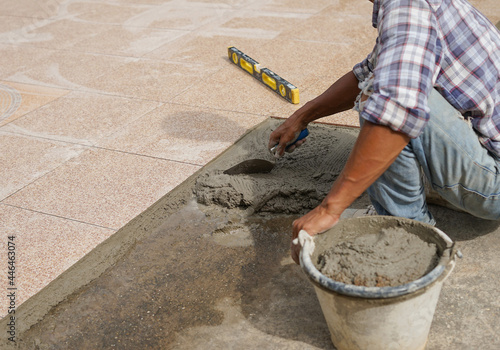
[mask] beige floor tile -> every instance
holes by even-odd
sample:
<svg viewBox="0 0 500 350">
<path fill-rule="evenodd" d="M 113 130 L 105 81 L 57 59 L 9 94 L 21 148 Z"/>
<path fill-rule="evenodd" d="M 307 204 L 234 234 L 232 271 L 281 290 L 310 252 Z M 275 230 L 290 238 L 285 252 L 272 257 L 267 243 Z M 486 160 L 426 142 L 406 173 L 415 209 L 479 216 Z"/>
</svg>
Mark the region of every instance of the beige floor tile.
<svg viewBox="0 0 500 350">
<path fill-rule="evenodd" d="M 335 18 L 340 18 L 346 16 L 360 15 L 364 17 L 367 13 L 369 17 L 369 22 L 371 25 L 371 17 L 373 9 L 373 3 L 369 0 L 336 0 L 331 3 L 328 7 L 324 9 L 319 13 L 317 15 Z"/>
<path fill-rule="evenodd" d="M 27 0 L 18 0 L 14 1 L 2 1 L 2 15 L 18 16 L 22 16 L 36 18 L 47 18 L 55 15 L 58 13 L 59 7 L 61 0 L 41 0 L 37 1 Z"/>
<path fill-rule="evenodd" d="M 144 59 L 140 59 L 122 66 L 110 73 L 106 74 L 95 80 L 87 84 L 90 88 L 100 92 L 157 101 L 167 102 L 172 100 L 173 98 L 194 85 L 198 84 L 206 77 L 215 73 L 218 68 L 206 64 L 202 61 L 181 63 L 165 62 L 156 60 Z"/>
<path fill-rule="evenodd" d="M 268 31 L 276 33 L 276 36 L 284 31 L 294 28 L 300 28 L 304 20 L 310 17 L 310 14 L 292 13 L 277 11 L 255 11 L 250 10 L 246 11 L 239 11 L 230 19 L 220 26 L 224 28 L 239 29 L 243 30 L 246 29 L 252 30 L 253 29 L 258 29 L 264 31 Z"/>
<path fill-rule="evenodd" d="M 259 116 L 178 105 L 166 104 L 127 126 L 125 129 L 100 141 L 98 146 L 124 151 L 201 165 L 205 164 L 230 146 L 250 128 L 263 121 L 265 117 Z"/>
<path fill-rule="evenodd" d="M 267 43 L 262 46 L 259 54 L 261 58 L 257 60 L 261 65 L 270 69 L 299 88 L 304 89 L 314 85 L 318 77 L 326 78 L 328 86 L 332 84 L 330 81 L 332 76 L 340 77 L 338 76 L 351 69 L 354 64 L 358 62 L 353 57 L 344 55 L 345 48 L 333 43 L 304 41 L 284 39 L 281 38 Z M 363 53 L 359 58 L 363 59 L 367 55 Z"/>
<path fill-rule="evenodd" d="M 0 125 L 1 125 L 11 118 L 15 114 L 19 108 L 21 104 L 21 95 L 17 90 L 10 86 L 0 83 Z"/>
<path fill-rule="evenodd" d="M 17 73 L 21 73 L 31 69 L 37 64 L 43 62 L 44 59 L 54 52 L 50 50 L 40 49 L 24 46 L 5 44 L 0 44 L 0 79 L 5 79 L 10 76 Z M 0 33 L 0 42 L 6 41 L 7 42 L 12 40 Z"/>
<path fill-rule="evenodd" d="M 333 116 L 328 116 L 317 121 L 320 122 L 338 125 L 357 127 L 359 127 L 359 113 L 353 110 L 347 110 L 349 111 L 342 112 L 337 114 Z"/>
<path fill-rule="evenodd" d="M 274 39 L 283 32 L 292 27 L 299 24 L 303 18 L 307 18 L 308 14 L 287 13 L 267 11 L 262 12 L 253 10 L 230 11 L 221 18 L 210 23 L 202 27 L 198 32 L 202 35 L 206 37 L 222 36 L 237 37 L 249 39 L 267 40 Z"/>
<path fill-rule="evenodd" d="M 336 125 L 356 128 L 360 128 L 359 119 L 359 113 L 353 110 L 349 110 L 347 111 L 338 113 L 332 116 L 326 116 L 313 122 L 316 123 L 323 123 L 331 125 Z M 290 116 L 293 112 L 289 113 L 279 113 L 281 114 L 275 117 L 278 119 L 282 119 L 283 121 Z"/>
<path fill-rule="evenodd" d="M 2 14 L 0 17 L 0 38 L 4 34 L 19 30 L 24 27 L 28 26 L 34 22 L 34 19 L 30 17 L 12 16 L 6 16 Z"/>
<path fill-rule="evenodd" d="M 317 76 L 323 81 L 318 85 L 320 92 L 321 92 L 330 85 L 345 74 L 351 71 L 355 65 L 365 59 L 372 50 L 373 46 L 369 44 L 368 45 L 356 47 L 350 47 L 345 50 L 336 50 L 332 53 L 330 65 L 319 65 L 315 67 Z"/>
<path fill-rule="evenodd" d="M 132 58 L 85 53 L 81 53 L 69 51 L 52 51 L 51 55 L 43 57 L 43 60 L 28 70 L 14 73 L 5 80 L 30 84 L 50 86 L 61 88 L 76 89 L 82 89 L 86 88 L 87 82 L 114 70 L 134 59 Z"/>
<path fill-rule="evenodd" d="M 193 34 L 189 34 L 179 39 L 165 45 L 145 56 L 149 58 L 179 62 L 190 62 L 210 65 L 220 67 L 227 67 L 229 62 L 227 49 L 232 46 L 249 52 L 253 52 L 265 44 L 266 40 L 261 40 L 253 38 L 246 38 L 230 36 L 206 36 L 196 32 Z"/>
<path fill-rule="evenodd" d="M 160 28 L 193 31 L 201 27 L 214 22 L 218 23 L 225 20 L 234 10 L 230 7 L 226 6 L 222 6 L 218 3 L 206 2 L 173 1 L 171 2 L 166 2 L 158 6 L 151 7 L 146 9 L 141 13 L 123 22 L 124 26 L 150 28 Z"/>
<path fill-rule="evenodd" d="M 301 0 L 276 0 L 274 1 L 266 1 L 262 2 L 258 1 L 250 4 L 247 8 L 264 12 L 267 11 L 277 11 L 281 12 L 302 13 L 316 13 L 331 5 L 332 1 L 330 0 L 305 1 Z"/>
<path fill-rule="evenodd" d="M 209 3 L 215 6 L 217 6 L 221 7 L 226 6 L 236 8 L 240 8 L 248 4 L 248 1 L 242 0 L 186 0 L 186 2 L 192 2 L 196 3 L 198 2 L 205 3 Z M 129 1 L 134 1 L 132 0 L 126 0 Z"/>
<path fill-rule="evenodd" d="M 63 18 L 35 19 L 33 23 L 19 30 L 8 33 L 7 38 L 18 44 L 22 44 L 29 45 L 33 47 L 44 48 L 59 50 L 71 48 L 76 42 L 80 42 L 86 38 L 96 37 L 99 33 L 110 29 L 110 25 L 78 22 L 64 17 Z M 3 33 L 2 37 L 0 37 L 1 42 L 6 43 L 5 38 L 7 34 Z"/>
<path fill-rule="evenodd" d="M 0 176 L 0 201 L 19 190 L 58 167 L 65 162 L 70 159 L 77 156 L 85 150 L 83 146 L 40 139 L 36 139 L 21 135 L 10 134 L 0 131 L 0 167 L 2 176 Z"/>
<path fill-rule="evenodd" d="M 356 63 L 355 57 L 343 55 L 335 43 L 324 43 L 275 39 L 258 44 L 253 41 L 243 40 L 233 45 L 260 63 L 262 67 L 270 69 L 299 88 L 301 101 L 305 102 L 323 91 Z M 297 107 L 284 101 L 277 102 L 278 97 L 264 85 L 233 64 L 226 55 L 227 49 L 223 41 L 230 42 L 226 37 L 220 37 L 210 42 L 218 45 L 206 46 L 203 57 L 212 57 L 215 63 L 215 57 L 223 69 L 215 75 L 207 79 L 203 85 L 196 86 L 175 99 L 176 103 L 197 104 L 206 107 L 255 113 L 273 114 L 281 110 L 283 106 L 281 102 L 285 102 L 285 108 L 289 110 Z M 307 92 L 317 84 L 318 76 L 323 79 L 321 86 L 312 94 Z M 195 46 L 191 45 L 191 52 L 187 48 L 184 54 L 188 57 L 195 57 Z M 365 53 L 357 55 L 360 60 L 365 57 Z M 258 99 L 260 106 L 251 107 Z M 206 97 L 202 100 L 196 97 L 202 94 Z M 175 52 L 173 48 L 166 53 Z"/>
<path fill-rule="evenodd" d="M 3 105 L 4 107 L 0 112 L 0 127 L 56 99 L 69 93 L 69 90 L 59 89 L 42 86 L 10 82 L 0 81 L 0 93 L 5 100 Z M 8 108 L 5 107 L 8 98 L 8 94 L 10 98 L 11 111 L 7 112 Z M 16 103 L 17 98 L 20 103 Z"/>
<path fill-rule="evenodd" d="M 227 67 L 223 68 L 215 74 L 175 98 L 173 102 L 195 106 L 262 115 L 267 116 L 274 115 L 287 105 L 291 103 L 282 98 L 275 92 L 240 68 L 232 63 L 228 63 Z M 314 81 L 316 77 L 303 75 L 301 80 L 307 84 Z M 297 84 L 300 79 L 291 79 L 287 76 L 274 71 L 293 84 Z"/>
<path fill-rule="evenodd" d="M 259 46 L 254 46 L 250 43 L 243 42 L 242 45 L 234 46 L 247 55 L 259 63 L 263 67 L 267 68 L 293 84 L 300 89 L 303 89 L 310 85 L 316 78 L 318 74 L 313 67 L 317 65 L 322 65 L 327 66 L 332 63 L 333 57 L 334 47 L 328 44 L 305 42 L 297 42 L 285 39 L 276 39 L 262 42 Z M 239 69 L 242 73 L 246 73 L 240 68 L 235 67 L 232 62 L 226 56 L 225 61 L 235 68 Z"/>
<path fill-rule="evenodd" d="M 166 1 L 164 0 L 120 0 L 120 5 L 121 3 L 126 4 L 130 4 L 149 5 L 160 5 L 164 3 Z"/>
<path fill-rule="evenodd" d="M 114 229 L 120 228 L 201 167 L 197 166 L 101 149 L 102 150 L 89 150 L 74 158 L 55 170 L 6 199 L 2 203 Z"/>
<path fill-rule="evenodd" d="M 299 93 L 300 103 L 298 104 L 284 103 L 280 103 L 276 108 L 275 112 L 270 115 L 281 118 L 286 118 L 293 114 L 297 110 L 301 107 L 305 105 L 308 101 L 312 100 L 318 96 L 317 89 L 314 89 L 310 86 L 306 88 L 299 88 Z"/>
<path fill-rule="evenodd" d="M 72 17 L 77 21 L 94 23 L 121 24 L 127 20 L 158 6 L 152 6 L 137 4 L 139 3 L 124 4 L 123 1 L 113 3 L 103 2 L 72 2 L 67 5 L 67 11 L 72 14 Z"/>
<path fill-rule="evenodd" d="M 72 92 L 44 106 L 5 126 L 2 130 L 49 139 L 64 141 L 86 145 L 94 145 L 100 138 L 115 132 L 124 126 L 160 105 L 158 102 L 141 100 L 79 92 Z"/>
<path fill-rule="evenodd" d="M 154 50 L 171 41 L 183 36 L 186 32 L 178 30 L 174 30 L 126 26 L 115 26 L 107 30 L 99 33 L 95 36 L 86 38 L 75 43 L 72 49 L 81 51 L 104 54 L 125 56 L 130 57 L 140 57 Z"/>
<path fill-rule="evenodd" d="M 371 51 L 375 42 L 377 31 L 372 27 L 371 18 L 372 4 L 365 0 L 356 0 L 355 4 L 351 1 L 339 0 L 319 13 L 312 16 L 301 24 L 300 31 L 286 31 L 279 39 L 286 38 L 290 39 L 295 51 L 300 58 L 299 62 L 309 62 L 311 67 L 314 67 L 314 75 L 327 79 L 331 83 L 352 69 L 354 65 L 364 59 Z M 319 47 L 308 47 L 308 43 L 326 46 L 326 50 Z"/>
<path fill-rule="evenodd" d="M 368 10 L 355 15 L 332 16 L 316 15 L 301 23 L 300 31 L 295 30 L 289 31 L 283 36 L 289 37 L 295 40 L 335 43 L 339 49 L 345 49 L 354 46 L 364 45 L 374 42 L 376 35 L 376 30 L 372 27 L 371 16 L 371 12 Z"/>
<path fill-rule="evenodd" d="M 95 226 L 31 211 L 0 204 L 0 225 L 2 229 L 0 237 L 1 252 L 7 257 L 8 242 L 14 242 L 15 251 L 15 271 L 14 286 L 8 286 L 9 279 L 6 268 L 0 277 L 0 284 L 5 292 L 7 287 L 16 288 L 16 303 L 17 307 L 30 297 L 39 291 L 59 275 L 80 259 L 97 245 L 113 234 L 115 230 Z M 0 318 L 6 314 L 9 303 L 6 293 L 1 293 L 0 302 Z M 14 237 L 10 241 L 8 237 Z"/>
</svg>

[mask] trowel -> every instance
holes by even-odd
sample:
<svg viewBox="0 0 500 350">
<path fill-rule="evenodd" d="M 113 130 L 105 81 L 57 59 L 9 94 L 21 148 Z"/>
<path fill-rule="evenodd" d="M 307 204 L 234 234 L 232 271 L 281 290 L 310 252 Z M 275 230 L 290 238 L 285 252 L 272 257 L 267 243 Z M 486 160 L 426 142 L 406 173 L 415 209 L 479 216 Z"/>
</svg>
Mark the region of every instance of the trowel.
<svg viewBox="0 0 500 350">
<path fill-rule="evenodd" d="M 267 160 L 261 159 L 250 159 L 239 163 L 228 169 L 223 173 L 230 175 L 248 174 L 263 173 L 268 173 L 275 167 L 275 163 Z M 307 128 L 302 130 L 296 140 L 294 141 L 286 147 L 287 149 L 293 145 L 300 140 L 301 140 L 308 136 L 309 132 Z M 278 145 L 277 144 L 269 150 L 273 155 Z"/>
</svg>

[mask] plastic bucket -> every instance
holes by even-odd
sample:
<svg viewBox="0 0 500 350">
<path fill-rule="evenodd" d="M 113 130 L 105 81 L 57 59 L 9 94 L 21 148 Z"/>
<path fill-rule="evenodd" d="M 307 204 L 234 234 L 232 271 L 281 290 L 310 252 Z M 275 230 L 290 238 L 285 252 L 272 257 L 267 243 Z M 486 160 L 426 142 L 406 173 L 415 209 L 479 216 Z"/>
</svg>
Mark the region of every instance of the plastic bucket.
<svg viewBox="0 0 500 350">
<path fill-rule="evenodd" d="M 437 228 L 412 220 L 394 217 L 375 216 L 341 220 L 338 224 L 325 233 L 312 237 L 304 231 L 300 232 L 299 239 L 302 246 L 300 257 L 301 267 L 314 285 L 317 296 L 330 331 L 332 342 L 338 350 L 354 349 L 387 350 L 399 349 L 410 350 L 424 349 L 442 286 L 454 267 L 456 256 L 460 254 L 449 237 Z M 437 244 L 438 262 L 437 266 L 423 277 L 409 283 L 394 287 L 365 287 L 346 284 L 332 280 L 319 272 L 314 263 L 319 255 L 332 246 L 324 242 L 338 242 L 346 239 L 345 227 L 355 227 L 357 232 L 348 232 L 347 236 L 354 236 L 369 233 L 378 233 L 382 228 L 402 227 L 409 233 L 418 235 L 425 242 Z"/>
</svg>

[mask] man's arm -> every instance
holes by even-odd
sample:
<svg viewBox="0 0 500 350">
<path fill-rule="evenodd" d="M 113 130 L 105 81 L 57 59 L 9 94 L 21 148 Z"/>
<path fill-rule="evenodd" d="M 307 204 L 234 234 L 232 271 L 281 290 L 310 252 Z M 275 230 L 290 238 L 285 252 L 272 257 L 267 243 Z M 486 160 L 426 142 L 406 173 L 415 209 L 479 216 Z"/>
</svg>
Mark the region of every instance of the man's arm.
<svg viewBox="0 0 500 350">
<path fill-rule="evenodd" d="M 393 163 L 410 139 L 407 135 L 394 131 L 386 126 L 365 122 L 362 127 L 354 147 L 342 172 L 333 185 L 329 193 L 320 205 L 304 216 L 294 221 L 293 226 L 293 240 L 297 237 L 300 230 L 304 230 L 311 235 L 323 232 L 332 227 L 337 223 L 343 211 L 358 197 Z M 292 257 L 296 263 L 299 263 L 298 258 L 300 247 L 292 244 Z"/>
<path fill-rule="evenodd" d="M 358 81 L 352 70 L 338 80 L 323 93 L 314 99 L 308 102 L 294 113 L 270 135 L 269 148 L 273 147 L 278 143 L 277 153 L 282 156 L 287 145 L 297 138 L 301 130 L 305 129 L 309 123 L 317 119 L 353 108 L 356 98 L 360 91 L 358 87 Z"/>
</svg>

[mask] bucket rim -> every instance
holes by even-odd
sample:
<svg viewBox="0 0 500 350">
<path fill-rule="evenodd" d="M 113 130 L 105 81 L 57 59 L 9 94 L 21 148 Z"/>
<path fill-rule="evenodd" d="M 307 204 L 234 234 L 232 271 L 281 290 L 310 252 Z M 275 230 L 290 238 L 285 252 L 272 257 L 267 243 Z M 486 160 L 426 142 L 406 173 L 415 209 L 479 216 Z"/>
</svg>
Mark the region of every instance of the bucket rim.
<svg viewBox="0 0 500 350">
<path fill-rule="evenodd" d="M 314 240 L 315 236 L 310 236 L 306 231 L 302 230 L 299 233 L 299 241 L 302 246 L 299 256 L 300 264 L 303 270 L 312 281 L 315 284 L 327 290 L 335 292 L 342 295 L 361 298 L 374 299 L 379 299 L 392 298 L 407 295 L 415 292 L 428 286 L 437 280 L 441 277 L 449 265 L 454 266 L 456 253 L 455 244 L 444 232 L 435 227 L 431 227 L 435 232 L 439 236 L 445 241 L 446 247 L 442 253 L 437 266 L 429 272 L 417 280 L 411 281 L 405 284 L 392 287 L 368 287 L 342 283 L 334 280 L 322 274 L 316 267 L 311 258 L 315 248 Z M 446 277 L 451 270 L 450 271 L 444 276 Z"/>
</svg>

